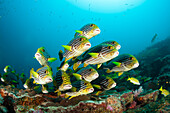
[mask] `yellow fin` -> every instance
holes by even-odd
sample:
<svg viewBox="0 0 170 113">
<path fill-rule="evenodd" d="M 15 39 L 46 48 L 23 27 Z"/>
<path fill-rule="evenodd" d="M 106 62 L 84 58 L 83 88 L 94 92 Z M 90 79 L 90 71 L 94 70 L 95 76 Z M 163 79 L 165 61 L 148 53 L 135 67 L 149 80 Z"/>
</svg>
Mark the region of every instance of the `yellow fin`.
<svg viewBox="0 0 170 113">
<path fill-rule="evenodd" d="M 85 67 L 89 64 L 84 63 L 84 66 L 82 67 Z"/>
<path fill-rule="evenodd" d="M 76 92 L 77 87 L 76 89 L 76 87 L 72 87 L 71 90 L 72 92 Z"/>
<path fill-rule="evenodd" d="M 77 62 L 78 63 L 74 63 L 73 68 L 73 70 L 76 70 L 79 66 L 80 64 Z"/>
<path fill-rule="evenodd" d="M 48 58 L 48 62 L 53 62 L 58 59 L 56 58 Z"/>
<path fill-rule="evenodd" d="M 97 58 L 99 54 L 100 53 L 87 53 L 90 55 L 94 58 Z"/>
<path fill-rule="evenodd" d="M 91 85 L 94 87 L 98 89 L 101 89 L 101 86 L 99 85 L 93 84 L 95 85 Z"/>
<path fill-rule="evenodd" d="M 63 46 L 66 50 L 71 51 L 73 50 L 71 48 L 73 47 L 66 45 L 62 45 L 62 48 Z"/>
<path fill-rule="evenodd" d="M 78 80 L 82 80 L 82 76 L 80 74 L 74 73 L 73 74 L 76 78 Z"/>
<path fill-rule="evenodd" d="M 109 69 L 107 69 L 106 73 L 110 73 L 113 72 Z"/>
<path fill-rule="evenodd" d="M 97 69 L 99 69 L 100 68 L 102 64 L 97 64 Z"/>
<path fill-rule="evenodd" d="M 77 30 L 74 31 L 77 33 L 83 34 L 83 31 Z"/>
<path fill-rule="evenodd" d="M 118 72 L 118 76 L 121 76 L 123 73 L 124 72 Z"/>
<path fill-rule="evenodd" d="M 35 80 L 34 79 L 33 84 L 36 84 Z"/>
<path fill-rule="evenodd" d="M 66 93 L 64 98 L 68 98 L 70 96 L 67 94 Z"/>
<path fill-rule="evenodd" d="M 121 63 L 119 62 L 111 62 L 114 64 L 118 67 L 122 66 L 121 65 Z"/>
<path fill-rule="evenodd" d="M 102 91 L 98 91 L 95 95 L 97 96 L 102 93 Z"/>
<path fill-rule="evenodd" d="M 162 85 L 161 88 L 158 90 L 162 91 Z"/>
</svg>

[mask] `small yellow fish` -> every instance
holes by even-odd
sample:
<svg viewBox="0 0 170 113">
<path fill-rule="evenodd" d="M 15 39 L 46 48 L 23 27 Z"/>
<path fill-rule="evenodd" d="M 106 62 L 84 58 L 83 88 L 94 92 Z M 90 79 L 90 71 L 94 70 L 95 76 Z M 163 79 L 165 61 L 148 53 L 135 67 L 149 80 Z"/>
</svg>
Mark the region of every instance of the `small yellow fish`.
<svg viewBox="0 0 170 113">
<path fill-rule="evenodd" d="M 158 89 L 162 92 L 160 93 L 164 95 L 164 97 L 165 97 L 170 94 L 170 92 L 167 90 L 162 88 L 162 85 L 160 89 Z"/>
<path fill-rule="evenodd" d="M 129 79 L 131 83 L 138 85 L 140 85 L 140 83 L 138 79 L 131 77 L 130 77 L 126 80 L 128 81 Z"/>
</svg>

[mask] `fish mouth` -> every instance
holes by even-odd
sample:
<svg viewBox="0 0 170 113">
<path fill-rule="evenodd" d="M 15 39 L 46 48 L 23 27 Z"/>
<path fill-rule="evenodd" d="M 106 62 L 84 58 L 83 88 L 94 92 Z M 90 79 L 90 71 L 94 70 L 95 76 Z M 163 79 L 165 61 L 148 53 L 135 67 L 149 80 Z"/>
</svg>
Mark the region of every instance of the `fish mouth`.
<svg viewBox="0 0 170 113">
<path fill-rule="evenodd" d="M 114 53 L 114 57 L 117 57 L 119 55 L 119 51 L 117 51 Z"/>
<path fill-rule="evenodd" d="M 94 32 L 96 34 L 100 34 L 101 30 L 99 29 L 95 29 Z"/>
<path fill-rule="evenodd" d="M 94 75 L 94 79 L 98 78 L 99 76 L 99 74 L 97 73 L 95 74 Z"/>
<path fill-rule="evenodd" d="M 69 85 L 65 85 L 64 88 L 66 90 L 73 88 L 72 87 L 72 85 L 68 84 Z"/>
<path fill-rule="evenodd" d="M 122 47 L 119 45 L 115 48 L 118 50 Z"/>
<path fill-rule="evenodd" d="M 113 88 L 117 85 L 116 84 L 117 83 L 112 84 L 111 88 Z"/>
<path fill-rule="evenodd" d="M 89 93 L 92 93 L 94 90 L 94 88 L 90 88 L 89 91 Z"/>
<path fill-rule="evenodd" d="M 85 45 L 85 46 L 90 47 L 92 46 L 90 45 L 92 44 L 88 43 L 86 44 Z"/>
<path fill-rule="evenodd" d="M 133 66 L 133 68 L 137 68 L 139 65 L 138 61 L 137 64 L 136 62 Z"/>
<path fill-rule="evenodd" d="M 5 81 L 2 77 L 1 80 L 3 83 Z"/>
<path fill-rule="evenodd" d="M 41 57 L 41 54 L 40 53 L 36 53 L 35 56 L 37 58 Z"/>
</svg>

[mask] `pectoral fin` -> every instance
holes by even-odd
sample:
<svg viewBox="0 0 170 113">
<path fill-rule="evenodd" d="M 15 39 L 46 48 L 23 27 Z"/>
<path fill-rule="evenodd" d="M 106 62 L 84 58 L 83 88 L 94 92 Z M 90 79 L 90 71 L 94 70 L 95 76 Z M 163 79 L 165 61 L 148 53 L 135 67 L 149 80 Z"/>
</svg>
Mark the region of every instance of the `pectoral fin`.
<svg viewBox="0 0 170 113">
<path fill-rule="evenodd" d="M 62 48 L 63 46 L 66 50 L 71 51 L 73 50 L 71 48 L 73 47 L 66 45 L 62 45 Z"/>
<path fill-rule="evenodd" d="M 119 62 L 111 62 L 114 64 L 118 67 L 122 66 L 121 65 L 121 63 Z"/>
<path fill-rule="evenodd" d="M 84 63 L 83 67 L 85 67 L 89 64 Z"/>
<path fill-rule="evenodd" d="M 94 87 L 98 89 L 101 89 L 101 86 L 99 85 L 93 84 L 95 85 L 91 85 Z"/>
<path fill-rule="evenodd" d="M 82 76 L 80 74 L 74 73 L 73 74 L 76 78 L 78 80 L 82 80 Z"/>
<path fill-rule="evenodd" d="M 83 34 L 83 31 L 77 30 L 74 31 L 77 33 Z"/>
<path fill-rule="evenodd" d="M 100 68 L 102 64 L 97 64 L 97 69 L 99 69 Z"/>
<path fill-rule="evenodd" d="M 36 57 L 32 57 L 35 59 L 36 59 Z"/>
<path fill-rule="evenodd" d="M 97 96 L 102 93 L 102 91 L 98 91 L 95 95 Z"/>
<path fill-rule="evenodd" d="M 58 59 L 56 58 L 48 58 L 48 62 L 53 62 Z"/>
<path fill-rule="evenodd" d="M 31 79 L 33 75 L 34 78 L 38 78 L 39 74 L 36 72 L 35 72 L 33 68 L 30 70 L 30 77 Z"/>
<path fill-rule="evenodd" d="M 90 55 L 94 58 L 97 58 L 99 54 L 100 53 L 87 53 Z"/>
<path fill-rule="evenodd" d="M 121 76 L 123 73 L 124 72 L 118 72 L 118 76 Z"/>
<path fill-rule="evenodd" d="M 109 69 L 107 69 L 106 73 L 110 73 L 113 72 Z"/>
<path fill-rule="evenodd" d="M 13 80 L 11 81 L 14 83 L 19 83 L 17 81 Z"/>
</svg>

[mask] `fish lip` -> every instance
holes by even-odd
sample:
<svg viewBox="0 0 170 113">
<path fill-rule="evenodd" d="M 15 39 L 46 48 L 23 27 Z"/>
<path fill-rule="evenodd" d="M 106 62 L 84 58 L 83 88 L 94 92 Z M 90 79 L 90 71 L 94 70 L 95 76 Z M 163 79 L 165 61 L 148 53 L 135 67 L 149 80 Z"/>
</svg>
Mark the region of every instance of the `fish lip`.
<svg viewBox="0 0 170 113">
<path fill-rule="evenodd" d="M 92 93 L 94 90 L 94 88 L 90 88 L 89 91 L 89 93 Z"/>
<path fill-rule="evenodd" d="M 85 46 L 91 47 L 91 44 L 90 43 L 86 43 Z"/>
<path fill-rule="evenodd" d="M 66 89 L 71 89 L 72 87 L 72 85 L 68 84 L 69 85 L 65 85 L 64 88 L 64 89 L 68 90 Z"/>
<path fill-rule="evenodd" d="M 117 83 L 112 84 L 111 88 L 113 88 L 117 85 L 116 84 Z"/>
<path fill-rule="evenodd" d="M 36 53 L 35 56 L 37 58 L 41 57 L 41 54 L 40 53 Z"/>
<path fill-rule="evenodd" d="M 139 65 L 139 63 L 135 63 L 133 67 L 133 68 L 137 68 Z"/>
<path fill-rule="evenodd" d="M 122 47 L 119 45 L 115 48 L 118 50 Z"/>
<path fill-rule="evenodd" d="M 98 28 L 94 30 L 95 34 L 100 34 L 101 30 Z"/>
<path fill-rule="evenodd" d="M 5 81 L 2 77 L 1 80 L 3 83 Z"/>
</svg>

